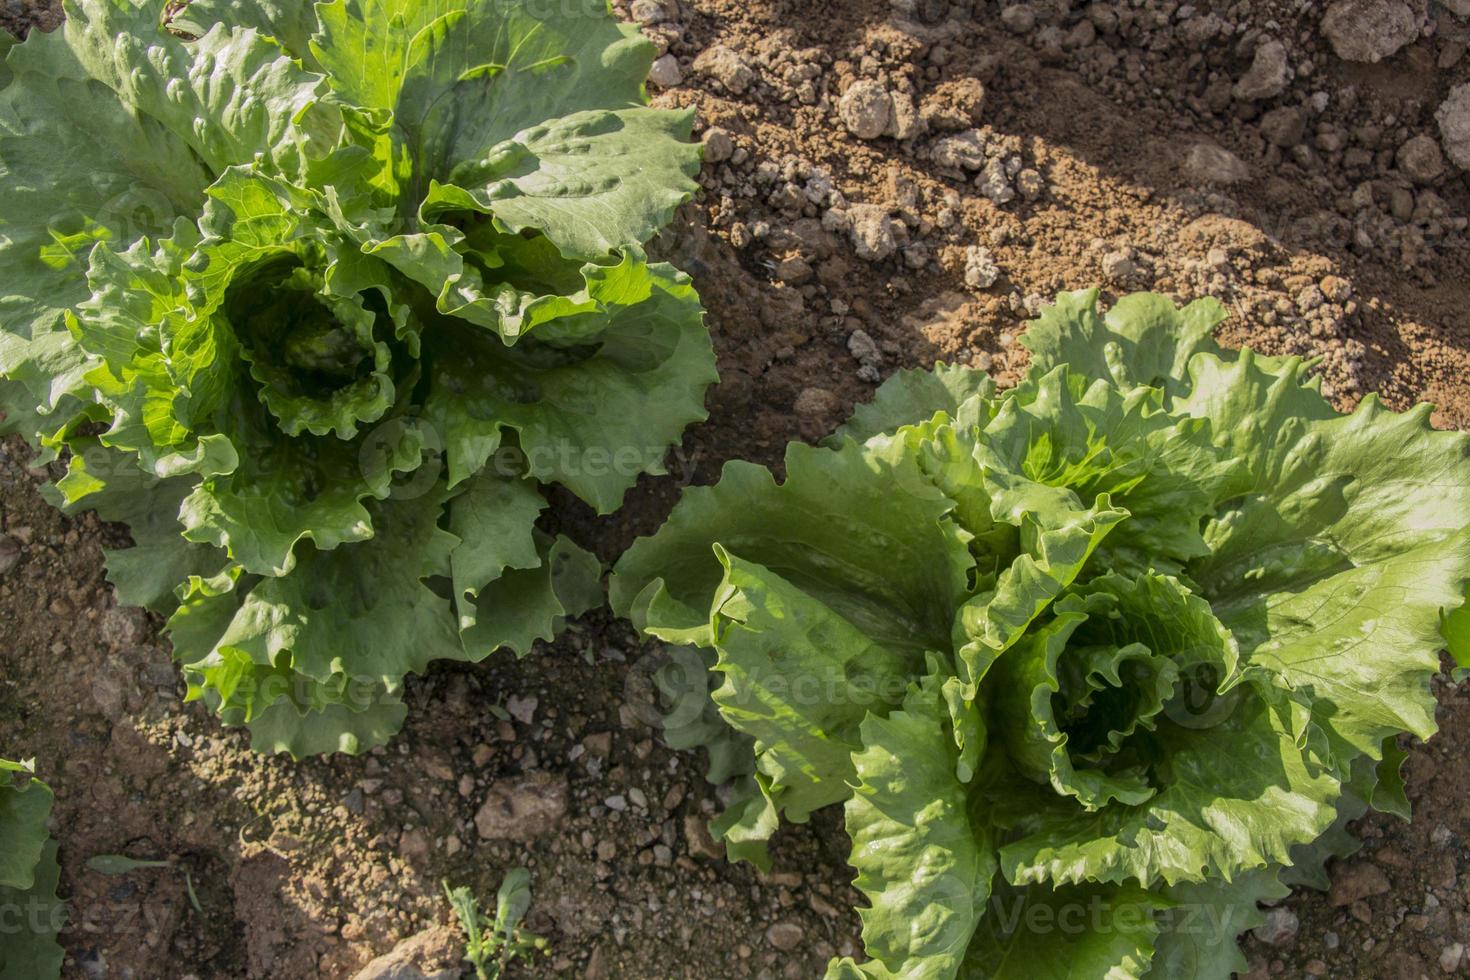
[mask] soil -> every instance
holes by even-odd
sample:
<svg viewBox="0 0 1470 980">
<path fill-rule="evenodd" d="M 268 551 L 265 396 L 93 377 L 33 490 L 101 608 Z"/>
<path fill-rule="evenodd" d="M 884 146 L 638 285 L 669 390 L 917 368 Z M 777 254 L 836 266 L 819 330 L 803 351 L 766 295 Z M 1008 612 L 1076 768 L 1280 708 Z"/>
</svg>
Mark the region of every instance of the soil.
<svg viewBox="0 0 1470 980">
<path fill-rule="evenodd" d="M 1442 155 L 1435 111 L 1470 76 L 1470 23 L 1436 3 L 1366 0 L 1371 7 L 1406 8 L 1415 36 L 1376 64 L 1343 61 L 1322 33 L 1323 6 L 1272 0 L 997 4 L 959 0 L 640 0 L 633 9 L 669 56 L 658 104 L 695 107 L 708 152 L 701 191 L 657 248 L 693 275 L 707 305 L 724 382 L 709 394 L 710 421 L 689 431 L 673 476 L 640 483 L 617 516 L 601 519 L 559 494 L 554 520 L 608 561 L 661 522 L 686 481 L 710 483 L 728 458 L 778 464 L 786 441 L 824 436 L 892 370 L 942 359 L 986 366 L 1004 383 L 1025 367 L 1017 337 L 1028 317 L 1056 290 L 1100 286 L 1106 299 L 1147 287 L 1185 300 L 1214 294 L 1232 309 L 1224 341 L 1320 357 L 1325 390 L 1344 409 L 1372 390 L 1397 409 L 1430 399 L 1439 426 L 1470 428 L 1470 178 Z M 709 978 L 818 977 L 828 957 L 857 950 L 859 927 L 838 813 L 780 832 L 771 875 L 720 861 L 702 829 L 719 795 L 701 779 L 699 757 L 664 748 L 644 706 L 654 651 L 608 613 L 593 613 L 525 660 L 437 667 L 410 685 L 408 726 L 386 750 L 296 763 L 251 755 L 243 737 L 188 703 L 155 620 L 115 606 L 101 569 L 101 548 L 125 545 L 126 531 L 49 509 L 20 443 L 0 449 L 0 532 L 19 546 L 18 563 L 0 574 L 0 746 L 35 758 L 58 795 L 53 828 L 62 845 L 68 977 L 348 978 L 373 958 L 450 921 L 440 882 L 469 885 L 488 902 L 506 869 L 524 864 L 535 876 L 529 929 L 550 939 L 550 955 L 511 970 L 524 977 Z M 1294 893 L 1246 948 L 1253 975 L 1416 978 L 1469 972 L 1470 763 L 1454 748 L 1470 735 L 1470 692 L 1444 682 L 1438 738 L 1412 747 L 1407 769 L 1413 823 L 1373 816 L 1358 823 L 1365 850 L 1332 868 L 1333 891 Z M 174 859 L 175 867 L 106 878 L 84 866 L 99 853 Z M 11 0 L 0 21 L 17 32 L 60 22 L 55 4 Z M 857 83 L 903 125 L 900 133 L 866 140 Z M 502 839 L 496 806 L 533 807 L 521 839 Z"/>
</svg>

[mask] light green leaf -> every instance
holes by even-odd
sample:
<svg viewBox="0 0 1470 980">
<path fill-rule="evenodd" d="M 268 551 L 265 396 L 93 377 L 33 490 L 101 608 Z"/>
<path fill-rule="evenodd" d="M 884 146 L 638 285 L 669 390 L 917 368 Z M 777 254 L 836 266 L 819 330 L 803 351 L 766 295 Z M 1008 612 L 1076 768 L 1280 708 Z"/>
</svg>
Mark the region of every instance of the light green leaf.
<svg viewBox="0 0 1470 980">
<path fill-rule="evenodd" d="M 830 437 L 834 442 L 848 437 L 862 443 L 874 436 L 895 431 L 901 427 L 925 422 L 938 412 L 943 412 L 963 427 L 986 423 L 995 385 L 986 372 L 960 365 L 950 365 L 940 362 L 932 370 L 912 369 L 900 370 L 888 378 L 878 389 L 872 401 L 856 406 L 851 418 Z"/>
<path fill-rule="evenodd" d="M 870 714 L 861 724 L 862 748 L 855 756 L 856 780 L 854 793 L 846 804 L 846 826 L 854 845 L 849 861 L 858 871 L 855 885 L 868 899 L 869 907 L 861 910 L 865 948 L 870 957 L 894 976 L 912 979 L 953 977 L 963 960 L 977 923 L 983 915 L 997 867 L 994 835 L 984 824 L 972 823 L 966 789 L 955 779 L 955 750 L 945 727 L 947 712 L 937 693 L 938 675 L 930 674 L 924 688 L 912 688 L 901 709 L 884 718 Z"/>
<path fill-rule="evenodd" d="M 1139 385 L 1164 389 L 1169 396 L 1183 395 L 1189 388 L 1186 367 L 1196 353 L 1223 354 L 1212 338 L 1213 330 L 1228 314 L 1215 299 L 1198 300 L 1179 310 L 1167 297 L 1150 293 L 1133 294 L 1120 299 L 1104 317 L 1097 314 L 1098 289 L 1063 293 L 1032 322 L 1020 342 L 1032 353 L 1032 375 L 1046 374 L 1062 364 L 1092 380 L 1107 380 L 1122 390 Z"/>
</svg>

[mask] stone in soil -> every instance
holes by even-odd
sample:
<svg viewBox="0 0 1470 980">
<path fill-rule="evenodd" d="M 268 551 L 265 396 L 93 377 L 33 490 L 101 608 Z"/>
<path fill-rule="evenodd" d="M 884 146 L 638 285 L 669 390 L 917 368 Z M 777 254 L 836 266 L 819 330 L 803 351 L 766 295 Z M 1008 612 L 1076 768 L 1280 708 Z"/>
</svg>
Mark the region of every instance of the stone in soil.
<svg viewBox="0 0 1470 980">
<path fill-rule="evenodd" d="M 887 90 L 881 83 L 871 80 L 860 80 L 852 85 L 842 97 L 839 106 L 839 114 L 848 131 L 859 139 L 874 140 L 884 135 L 889 129 L 893 113 L 893 102 Z"/>
<path fill-rule="evenodd" d="M 566 778 L 539 771 L 526 776 L 503 779 L 491 785 L 475 820 L 479 835 L 485 839 L 527 840 L 553 832 L 559 827 L 567 811 L 568 786 Z"/>
<path fill-rule="evenodd" d="M 1299 929 L 1299 919 L 1295 912 L 1285 907 L 1277 907 L 1268 910 L 1265 915 L 1265 921 L 1253 930 L 1254 937 L 1261 942 L 1271 946 L 1284 946 L 1290 944 L 1297 936 Z"/>
<path fill-rule="evenodd" d="M 707 49 L 698 56 L 693 65 L 695 70 L 712 78 L 722 84 L 729 93 L 736 95 L 744 94 L 755 81 L 755 74 L 740 54 L 727 46 L 717 45 Z"/>
<path fill-rule="evenodd" d="M 415 935 L 404 941 L 388 953 L 373 960 L 353 976 L 353 980 L 455 980 L 460 976 L 459 961 L 462 954 L 462 940 L 457 931 L 447 926 L 438 926 Z"/>
<path fill-rule="evenodd" d="M 1270 40 L 1257 47 L 1250 67 L 1234 88 L 1234 95 L 1243 101 L 1258 101 L 1273 98 L 1284 91 L 1290 78 L 1290 70 L 1286 49 L 1280 41 Z"/>
<path fill-rule="evenodd" d="M 1185 160 L 1185 171 L 1188 176 L 1200 183 L 1227 185 L 1243 182 L 1251 178 L 1249 166 L 1233 153 L 1213 143 L 1199 142 L 1191 147 Z"/>
<path fill-rule="evenodd" d="M 897 248 L 893 219 L 889 215 L 887 209 L 877 205 L 864 204 L 852 206 L 848 212 L 853 243 L 859 257 L 872 262 L 879 262 L 891 256 Z"/>
<path fill-rule="evenodd" d="M 665 54 L 653 62 L 648 78 L 651 83 L 661 88 L 672 88 L 682 83 L 684 76 L 677 58 L 671 54 Z"/>
<path fill-rule="evenodd" d="M 1340 58 L 1353 62 L 1376 63 L 1392 55 L 1415 39 L 1419 32 L 1416 14 L 1408 5 L 1398 0 L 1338 0 L 1328 8 L 1321 25 L 1322 32 Z"/>
<path fill-rule="evenodd" d="M 1438 110 L 1435 117 L 1439 127 L 1444 150 L 1454 164 L 1464 170 L 1470 170 L 1470 81 L 1456 86 Z"/>
<path fill-rule="evenodd" d="M 1329 894 L 1330 903 L 1335 907 L 1350 906 L 1364 898 L 1386 893 L 1390 890 L 1391 885 L 1385 873 L 1375 864 L 1365 861 L 1357 861 L 1338 867 L 1334 874 Z"/>
</svg>

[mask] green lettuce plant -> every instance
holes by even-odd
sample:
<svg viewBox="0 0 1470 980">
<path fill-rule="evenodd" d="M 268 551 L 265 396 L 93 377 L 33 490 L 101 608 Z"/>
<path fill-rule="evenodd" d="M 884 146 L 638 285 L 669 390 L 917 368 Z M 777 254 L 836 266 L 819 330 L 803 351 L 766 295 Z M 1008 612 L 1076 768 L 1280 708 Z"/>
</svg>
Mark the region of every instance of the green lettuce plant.
<svg viewBox="0 0 1470 980">
<path fill-rule="evenodd" d="M 1222 349 L 1210 337 L 1225 311 L 1211 300 L 1178 309 L 1160 295 L 1131 295 L 1100 316 L 1095 291 L 1062 295 L 1026 333 L 1032 368 L 1017 387 L 997 395 L 984 373 L 954 366 L 897 374 L 824 447 L 790 446 L 782 482 L 758 465 L 729 463 L 718 486 L 689 490 L 663 529 L 625 554 L 612 583 L 613 606 L 654 637 L 704 650 L 680 654 L 661 679 L 673 699 L 672 735 L 683 744 L 709 743 L 716 778 L 735 780 L 730 806 L 712 827 L 733 857 L 760 861 L 781 818 L 800 823 L 821 806 L 844 804 L 868 959 L 833 961 L 828 978 L 1224 977 L 1245 967 L 1234 936 L 1261 921 L 1258 902 L 1283 896 L 1289 883 L 1324 884 L 1322 862 L 1354 847 L 1344 825 L 1370 807 L 1407 816 L 1397 739 L 1436 732 L 1431 681 L 1444 648 L 1470 661 L 1464 606 L 1470 574 L 1470 437 L 1431 429 L 1427 405 L 1398 415 L 1370 395 L 1349 415 L 1333 410 L 1300 360 Z"/>
<path fill-rule="evenodd" d="M 33 775 L 33 764 L 0 760 L 0 980 L 42 980 L 59 976 L 64 953 L 55 938 L 65 920 L 65 908 L 56 895 L 59 873 L 56 842 L 49 838 L 47 823 L 53 803 L 53 792 Z"/>
<path fill-rule="evenodd" d="M 600 512 L 611 512 L 641 473 L 660 472 L 665 452 L 703 412 L 703 391 L 716 377 L 699 301 L 687 277 L 647 258 L 641 247 L 693 190 L 699 148 L 688 141 L 692 114 L 648 109 L 643 86 L 653 46 L 610 16 L 606 0 L 337 0 L 319 4 L 141 0 L 72 0 L 62 29 L 7 45 L 0 82 L 0 400 L 7 428 L 68 465 L 52 493 L 57 505 L 128 524 L 135 545 L 107 555 L 119 599 L 162 613 L 191 690 L 229 723 L 249 725 L 257 748 L 296 755 L 376 746 L 401 727 L 403 678 L 440 659 L 478 661 L 503 646 L 520 654 L 600 599 L 599 563 L 571 541 L 538 529 L 543 484 L 559 483 Z"/>
</svg>

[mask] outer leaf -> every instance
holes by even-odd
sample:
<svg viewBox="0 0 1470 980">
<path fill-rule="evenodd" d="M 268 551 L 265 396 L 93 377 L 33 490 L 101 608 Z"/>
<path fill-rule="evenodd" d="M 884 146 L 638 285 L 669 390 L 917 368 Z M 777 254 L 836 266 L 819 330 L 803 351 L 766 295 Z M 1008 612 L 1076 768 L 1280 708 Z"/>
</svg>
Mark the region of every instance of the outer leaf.
<svg viewBox="0 0 1470 980">
<path fill-rule="evenodd" d="M 1020 341 L 1032 354 L 1032 375 L 1044 374 L 1063 364 L 1091 380 L 1104 379 L 1123 389 L 1139 385 L 1164 389 L 1170 397 L 1188 392 L 1186 367 L 1196 353 L 1223 354 L 1212 338 L 1213 329 L 1228 316 L 1224 308 L 1214 299 L 1199 300 L 1180 310 L 1164 296 L 1145 292 L 1121 298 L 1104 317 L 1097 313 L 1098 289 L 1061 294 L 1030 326 Z"/>
<path fill-rule="evenodd" d="M 56 897 L 60 868 L 57 858 L 57 843 L 48 840 L 35 867 L 34 881 L 28 889 L 14 889 L 0 884 L 0 914 L 8 926 L 0 935 L 0 980 L 39 980 L 60 976 L 65 953 L 55 939 L 67 919 L 65 905 Z"/>
<path fill-rule="evenodd" d="M 956 780 L 953 742 L 945 730 L 947 712 L 932 683 L 909 692 L 902 709 L 884 718 L 872 714 L 861 724 L 862 748 L 854 757 L 858 782 L 846 806 L 846 826 L 854 844 L 850 862 L 858 871 L 856 886 L 867 897 L 870 907 L 861 911 L 866 950 L 883 972 L 864 964 L 868 975 L 890 975 L 913 979 L 953 977 L 964 958 L 977 922 L 983 914 L 997 866 L 993 834 L 983 825 L 972 825 L 965 788 Z M 843 975 L 839 968 L 828 977 Z"/>
<path fill-rule="evenodd" d="M 829 451 L 793 444 L 786 454 L 786 481 L 779 485 L 765 469 L 741 462 L 727 464 L 718 487 L 689 489 L 671 519 L 656 536 L 638 541 L 619 561 L 610 591 L 614 609 L 665 640 L 714 645 L 708 613 L 725 572 L 712 547 L 717 543 L 748 562 L 760 564 L 819 601 L 875 642 L 919 656 L 927 649 L 943 649 L 955 608 L 967 589 L 967 573 L 972 564 L 963 533 L 942 519 L 954 505 L 926 481 L 916 462 L 883 449 L 869 450 L 850 443 Z"/>
<path fill-rule="evenodd" d="M 45 784 L 31 777 L 31 766 L 0 760 L 0 886 L 21 891 L 29 890 L 34 883 L 38 863 L 41 859 L 48 837 L 46 825 L 54 799 L 52 792 Z"/>
<path fill-rule="evenodd" d="M 834 433 L 832 441 L 848 438 L 863 442 L 874 436 L 893 432 L 901 427 L 926 421 L 940 411 L 964 426 L 985 423 L 995 385 L 985 372 L 964 366 L 936 363 L 932 370 L 901 370 L 892 375 L 879 387 L 872 401 L 856 406 L 852 418 Z"/>
<path fill-rule="evenodd" d="M 724 717 L 736 729 L 754 738 L 758 769 L 769 778 L 772 801 L 793 821 L 804 822 L 814 809 L 846 798 L 853 771 L 852 753 L 859 747 L 859 727 L 871 711 L 884 714 L 901 700 L 914 661 L 869 639 L 857 626 L 766 568 L 745 561 L 716 545 L 717 554 L 727 571 L 712 614 L 718 660 L 715 669 L 725 676 L 723 685 L 712 694 Z"/>
<path fill-rule="evenodd" d="M 1168 902 L 1133 885 L 1123 886 L 1078 886 L 1052 890 L 1035 886 L 1023 889 L 998 888 L 965 959 L 962 976 L 979 980 L 1068 980 L 1075 977 L 1100 977 L 1109 980 L 1138 980 L 1148 974 L 1159 930 L 1153 914 Z"/>
<path fill-rule="evenodd" d="M 1327 706 L 1322 724 L 1338 739 L 1376 758 L 1384 739 L 1405 729 L 1425 739 L 1436 730 L 1428 678 L 1438 669 L 1441 611 L 1462 605 L 1470 569 L 1470 437 L 1431 430 L 1426 406 L 1400 416 L 1387 411 L 1370 395 L 1352 416 L 1335 417 L 1314 392 L 1300 387 L 1298 363 L 1262 362 L 1245 351 L 1233 365 L 1202 356 L 1193 366 L 1195 393 L 1180 405 L 1190 413 L 1208 418 L 1251 467 L 1253 491 L 1233 502 L 1206 530 L 1213 554 L 1190 569 L 1223 621 L 1234 631 L 1250 661 L 1271 671 L 1285 687 L 1306 692 Z"/>
<path fill-rule="evenodd" d="M 1171 905 L 1156 915 L 1160 930 L 1148 980 L 1225 980 L 1247 973 L 1248 964 L 1237 943 L 1237 936 L 1265 922 L 1257 903 L 1277 901 L 1289 895 L 1289 889 L 1279 881 L 1275 870 L 1264 870 L 1242 875 L 1232 882 L 1216 880 L 1200 884 L 1179 884 L 1162 891 Z"/>
</svg>

